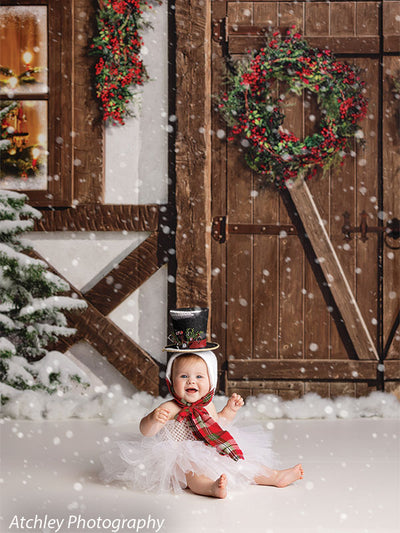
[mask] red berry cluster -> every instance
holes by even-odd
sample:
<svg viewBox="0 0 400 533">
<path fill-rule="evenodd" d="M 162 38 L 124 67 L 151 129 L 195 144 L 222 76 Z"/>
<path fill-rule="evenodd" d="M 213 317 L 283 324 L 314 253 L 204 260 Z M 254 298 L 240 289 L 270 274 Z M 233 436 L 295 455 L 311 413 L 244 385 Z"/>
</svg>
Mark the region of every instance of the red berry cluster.
<svg viewBox="0 0 400 533">
<path fill-rule="evenodd" d="M 148 79 L 147 72 L 140 55 L 143 41 L 139 34 L 139 29 L 146 25 L 142 20 L 143 8 L 152 8 L 151 1 L 137 0 L 102 0 L 97 17 L 98 32 L 91 45 L 91 53 L 99 57 L 95 65 L 95 83 L 96 95 L 100 102 L 104 120 L 112 124 L 124 124 L 124 119 L 133 113 L 128 107 L 135 94 L 135 87 L 140 86 Z"/>
</svg>

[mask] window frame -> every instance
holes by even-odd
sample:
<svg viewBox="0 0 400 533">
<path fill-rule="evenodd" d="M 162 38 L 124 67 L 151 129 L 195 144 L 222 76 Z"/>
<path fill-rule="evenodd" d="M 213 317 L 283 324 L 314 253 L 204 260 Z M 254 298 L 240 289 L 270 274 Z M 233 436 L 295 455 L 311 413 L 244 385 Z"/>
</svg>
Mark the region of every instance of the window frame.
<svg viewBox="0 0 400 533">
<path fill-rule="evenodd" d="M 41 207 L 51 207 L 71 206 L 73 197 L 74 168 L 73 161 L 74 153 L 73 74 L 74 70 L 73 45 L 74 41 L 73 14 L 73 0 L 19 0 L 12 2 L 8 0 L 0 0 L 0 7 L 33 6 L 47 6 L 48 85 L 49 89 L 47 96 L 40 95 L 40 100 L 48 101 L 48 125 L 47 129 L 48 141 L 48 177 L 58 176 L 57 180 L 52 179 L 47 181 L 47 189 L 41 190 L 17 190 L 28 196 L 30 204 Z M 29 95 L 19 95 L 16 100 L 28 99 L 35 100 L 35 94 Z M 5 95 L 0 95 L 0 100 L 11 100 Z M 57 143 L 55 139 L 62 139 L 63 143 Z"/>
</svg>

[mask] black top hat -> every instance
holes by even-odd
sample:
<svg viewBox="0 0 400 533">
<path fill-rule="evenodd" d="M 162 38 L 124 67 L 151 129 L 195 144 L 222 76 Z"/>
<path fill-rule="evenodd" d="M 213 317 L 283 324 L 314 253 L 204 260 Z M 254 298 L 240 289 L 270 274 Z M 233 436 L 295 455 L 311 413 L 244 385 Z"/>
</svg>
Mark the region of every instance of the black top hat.
<svg viewBox="0 0 400 533">
<path fill-rule="evenodd" d="M 170 315 L 173 327 L 173 333 L 167 338 L 172 342 L 164 348 L 165 351 L 174 352 L 196 352 L 200 351 L 215 350 L 220 346 L 217 343 L 207 342 L 206 336 L 209 308 L 191 307 L 170 310 Z"/>
</svg>

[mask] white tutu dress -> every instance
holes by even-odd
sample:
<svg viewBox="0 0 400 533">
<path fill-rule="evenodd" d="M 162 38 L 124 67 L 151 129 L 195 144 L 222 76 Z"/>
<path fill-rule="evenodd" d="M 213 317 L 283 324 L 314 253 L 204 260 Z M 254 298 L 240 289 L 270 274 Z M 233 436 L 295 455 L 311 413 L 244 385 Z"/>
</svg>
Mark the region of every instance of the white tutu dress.
<svg viewBox="0 0 400 533">
<path fill-rule="evenodd" d="M 273 469 L 277 464 L 270 446 L 272 436 L 260 426 L 246 426 L 239 428 L 234 424 L 229 426 L 229 430 L 243 452 L 245 458 L 237 461 L 226 455 L 220 455 L 215 448 L 195 438 L 186 420 L 181 421 L 171 420 L 153 437 L 136 436 L 130 441 L 116 442 L 114 447 L 100 457 L 103 467 L 100 477 L 105 482 L 120 481 L 134 489 L 146 492 L 179 492 L 187 487 L 185 474 L 190 472 L 216 479 L 224 472 L 227 476 L 229 488 L 240 488 L 253 483 L 255 475 L 265 472 L 264 466 Z"/>
</svg>

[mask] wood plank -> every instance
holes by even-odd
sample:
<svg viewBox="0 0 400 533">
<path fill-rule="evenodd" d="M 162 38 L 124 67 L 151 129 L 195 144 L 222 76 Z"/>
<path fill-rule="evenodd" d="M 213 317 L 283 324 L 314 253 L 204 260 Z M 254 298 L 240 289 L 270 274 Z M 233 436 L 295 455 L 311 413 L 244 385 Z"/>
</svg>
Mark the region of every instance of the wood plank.
<svg viewBox="0 0 400 533">
<path fill-rule="evenodd" d="M 306 382 L 304 385 L 304 390 L 305 394 L 310 393 L 315 393 L 317 394 L 323 398 L 329 397 L 330 395 L 330 384 L 325 382 L 316 382 L 312 381 L 314 382 Z"/>
<path fill-rule="evenodd" d="M 158 233 L 154 232 L 134 250 L 127 256 L 111 271 L 104 277 L 93 287 L 84 294 L 86 299 L 98 310 L 104 315 L 108 315 L 130 295 L 155 273 L 162 265 L 158 257 Z"/>
<path fill-rule="evenodd" d="M 389 219 L 395 217 L 400 218 L 400 154 L 399 101 L 395 97 L 390 79 L 391 75 L 396 76 L 400 71 L 400 57 L 385 57 L 383 68 L 384 75 L 383 86 L 383 114 L 382 133 L 383 143 L 382 147 L 383 171 L 383 200 L 384 224 Z M 383 325 L 384 345 L 386 344 L 391 328 L 400 307 L 400 255 L 399 250 L 392 250 L 384 244 L 383 253 L 383 270 L 384 274 L 383 285 Z M 400 329 L 399 327 L 389 350 L 388 357 L 392 359 L 400 359 Z M 400 242 L 392 240 L 391 245 L 397 244 Z"/>
<path fill-rule="evenodd" d="M 298 179 L 292 186 L 288 188 L 292 199 L 296 206 L 317 257 L 322 259 L 320 263 L 339 309 L 342 315 L 350 337 L 359 358 L 378 358 L 375 346 L 367 328 L 337 255 L 309 190 L 307 186 L 302 179 Z"/>
<path fill-rule="evenodd" d="M 349 383 L 330 383 L 330 396 L 333 397 L 344 396 L 356 398 L 356 383 L 352 382 L 347 382 Z"/>
<path fill-rule="evenodd" d="M 278 26 L 278 5 L 276 2 L 274 3 L 261 2 L 263 3 L 254 3 L 253 8 L 253 18 L 254 24 L 266 27 L 271 29 Z"/>
<path fill-rule="evenodd" d="M 211 303 L 211 234 L 208 230 L 211 219 L 211 88 L 211 1 L 199 2 L 195 0 L 176 0 L 174 5 L 176 32 L 176 113 L 178 128 L 176 132 L 175 150 L 176 196 L 177 223 L 176 234 L 176 260 L 177 264 L 176 279 L 176 305 L 180 307 L 190 305 L 210 307 Z"/>
<path fill-rule="evenodd" d="M 289 28 L 293 25 L 296 26 L 297 31 L 304 33 L 304 3 L 300 2 L 284 2 L 280 1 L 278 5 L 279 5 L 279 26 L 285 28 Z"/>
<path fill-rule="evenodd" d="M 255 4 L 260 3 L 276 3 L 280 0 L 253 0 L 251 1 Z M 311 3 L 319 3 L 322 1 L 320 0 L 294 0 L 294 3 L 306 3 L 304 2 Z M 228 0 L 228 3 L 237 3 L 239 4 L 245 2 L 247 3 L 250 0 Z M 328 0 L 330 4 L 337 3 L 345 3 L 349 0 Z M 374 3 L 377 1 L 375 0 L 364 0 L 365 3 Z M 389 1 L 390 2 L 395 0 L 383 0 L 385 1 Z M 219 1 L 227 1 L 225 0 L 216 0 Z M 352 0 L 356 2 L 360 0 Z"/>
<path fill-rule="evenodd" d="M 227 3 L 227 15 L 230 22 L 234 24 L 252 24 L 253 20 L 253 6 L 252 2 L 247 1 L 247 2 L 236 3 L 230 2 Z"/>
<path fill-rule="evenodd" d="M 373 382 L 369 381 L 367 382 L 356 382 L 355 385 L 355 394 L 357 398 L 364 396 L 368 396 L 370 393 L 375 391 L 376 390 L 376 386 L 374 386 Z M 386 382 L 385 384 L 385 392 L 386 390 Z"/>
<path fill-rule="evenodd" d="M 368 214 L 368 224 L 374 226 L 378 225 L 377 212 L 371 198 L 379 196 L 378 140 L 379 122 L 379 61 L 367 58 L 358 58 L 353 61 L 361 70 L 361 77 L 366 83 L 368 103 L 368 115 L 361 124 L 362 129 L 366 142 L 363 146 L 357 146 L 356 167 L 356 206 L 355 213 L 359 214 L 365 210 Z M 360 310 L 365 320 L 375 346 L 377 341 L 377 310 L 378 289 L 377 285 L 378 275 L 377 261 L 378 257 L 378 235 L 372 233 L 368 235 L 368 240 L 364 242 L 354 236 L 356 259 L 355 293 Z M 359 220 L 354 220 L 354 225 L 359 225 Z"/>
<path fill-rule="evenodd" d="M 263 215 L 261 212 L 257 217 L 258 222 L 251 224 L 244 224 L 228 223 L 225 227 L 227 238 L 231 235 L 282 235 L 282 233 L 293 236 L 297 234 L 297 231 L 294 225 L 286 224 L 266 224 L 261 223 Z M 264 217 L 268 218 L 271 214 L 268 209 L 265 208 Z M 260 191 L 256 188 L 252 193 L 258 195 Z M 252 198 L 251 202 L 254 206 L 254 198 Z M 273 192 L 276 197 L 277 195 L 275 189 Z"/>
<path fill-rule="evenodd" d="M 88 308 L 80 313 L 66 313 L 69 326 L 77 329 L 77 333 L 73 336 L 62 339 L 55 345 L 53 349 L 66 350 L 81 339 L 86 340 L 135 386 L 140 390 L 144 390 L 154 395 L 159 395 L 159 379 L 160 365 L 144 350 L 110 320 L 102 315 L 91 303 L 87 302 Z M 66 281 L 70 287 L 69 296 L 74 295 L 80 299 L 85 300 L 84 296 L 74 287 L 51 265 L 36 251 L 31 251 L 29 255 L 38 259 L 49 265 L 48 270 Z"/>
<path fill-rule="evenodd" d="M 254 357 L 278 357 L 278 336 L 279 283 L 278 279 L 279 267 L 279 253 L 277 236 L 255 236 L 253 241 L 254 267 L 253 295 L 254 307 L 253 319 Z M 252 199 L 253 211 L 253 220 L 255 224 L 279 224 L 279 196 L 273 186 L 266 187 L 262 185 L 262 180 L 255 175 L 254 188 L 254 195 Z"/>
<path fill-rule="evenodd" d="M 304 356 L 304 296 L 303 292 L 304 286 L 304 254 L 300 240 L 282 234 L 279 240 L 279 285 L 277 289 L 279 293 L 279 342 L 278 353 L 280 358 L 300 358 Z M 285 118 L 282 126 L 295 134 L 300 139 L 304 139 L 304 117 L 303 112 L 305 94 L 299 96 L 287 93 L 285 101 Z M 279 224 L 285 224 L 291 220 L 286 208 L 282 206 L 279 213 Z M 279 83 L 279 92 L 286 92 L 286 84 Z"/>
<path fill-rule="evenodd" d="M 331 36 L 354 36 L 356 27 L 355 26 L 355 11 L 356 1 L 349 1 L 330 5 L 330 32 Z"/>
<path fill-rule="evenodd" d="M 300 358 L 304 357 L 304 296 L 303 292 L 304 284 L 304 254 L 299 240 L 286 237 L 279 239 L 279 286 L 277 287 L 279 295 L 279 345 L 278 350 L 279 358 L 285 359 Z"/>
<path fill-rule="evenodd" d="M 314 359 L 316 351 L 320 354 L 325 354 L 329 358 L 331 354 L 330 339 L 330 315 L 322 293 L 309 260 L 304 264 L 305 272 L 304 297 L 304 357 L 310 359 Z M 309 183 L 310 191 L 315 201 L 320 214 L 329 232 L 329 218 L 330 213 L 329 198 L 330 185 L 329 181 L 329 177 L 322 178 L 322 170 L 318 168 L 317 173 Z M 312 135 L 318 129 L 316 125 L 320 123 L 320 110 L 315 96 L 306 91 L 305 98 L 304 115 L 305 135 Z M 311 116 L 315 120 L 310 120 Z"/>
<path fill-rule="evenodd" d="M 253 324 L 252 320 L 253 306 L 252 296 L 253 292 L 252 280 L 253 276 L 253 237 L 249 235 L 237 235 L 227 241 L 227 294 L 226 298 L 228 334 L 227 333 L 226 358 L 239 356 L 243 353 L 251 358 L 253 341 Z M 227 154 L 227 212 L 230 220 L 240 223 L 252 223 L 252 198 L 251 194 L 254 189 L 252 172 L 243 160 L 243 153 L 239 146 L 229 142 Z"/>
<path fill-rule="evenodd" d="M 103 167 L 105 151 L 104 142 L 104 126 L 98 102 L 94 95 L 95 91 L 93 85 L 93 70 L 96 58 L 88 54 L 90 42 L 96 30 L 96 23 L 97 3 L 86 0 L 74 0 L 73 20 L 74 26 L 74 128 L 75 135 L 73 139 L 74 147 L 74 199 L 81 203 L 101 203 L 104 199 L 104 171 Z"/>
<path fill-rule="evenodd" d="M 378 1 L 371 4 L 371 2 L 359 1 L 356 5 L 356 34 L 359 36 L 370 35 L 379 35 L 379 10 L 380 6 Z"/>
<path fill-rule="evenodd" d="M 74 32 L 72 17 L 70 15 L 73 9 L 72 1 L 63 2 L 63 9 L 58 9 L 58 15 L 60 19 L 61 26 L 59 30 L 62 36 L 60 54 L 57 59 L 61 67 L 54 91 L 54 95 L 61 94 L 61 99 L 57 102 L 58 108 L 49 113 L 49 117 L 54 121 L 54 119 L 61 122 L 61 137 L 64 142 L 60 148 L 61 158 L 58 159 L 57 149 L 53 147 L 55 158 L 57 159 L 58 171 L 56 170 L 49 185 L 49 192 L 56 197 L 59 196 L 66 203 L 70 203 L 73 198 L 74 167 L 73 162 L 75 157 L 74 152 L 73 140 L 71 136 L 74 127 L 73 106 L 73 85 L 74 79 L 73 74 L 74 56 L 73 52 Z M 53 35 L 53 39 L 49 37 L 49 51 L 51 51 L 55 35 Z M 60 38 L 58 33 L 55 39 Z M 51 65 L 51 60 L 49 57 L 49 64 Z M 60 178 L 56 181 L 56 175 Z"/>
<path fill-rule="evenodd" d="M 252 259 L 252 236 L 239 236 L 227 242 L 227 248 L 228 263 L 227 276 L 227 326 L 229 330 L 227 335 L 226 356 L 228 358 L 240 356 L 242 354 L 249 357 L 252 355 L 253 335 L 253 331 L 252 314 L 253 310 L 252 293 L 252 280 L 253 276 Z"/>
<path fill-rule="evenodd" d="M 269 236 L 265 237 L 254 237 L 254 312 L 253 321 L 254 357 L 278 357 L 278 329 L 279 325 L 278 318 L 279 293 L 278 272 L 278 245 L 277 238 Z M 276 198 L 271 198 L 271 205 L 278 203 Z M 277 209 L 267 211 L 273 213 L 277 213 Z"/>
<path fill-rule="evenodd" d="M 384 52 L 387 53 L 400 53 L 400 37 L 397 35 L 385 35 L 384 38 Z"/>
<path fill-rule="evenodd" d="M 330 49 L 335 54 L 345 56 L 350 56 L 356 54 L 363 54 L 367 55 L 379 53 L 379 37 L 372 36 L 354 37 L 331 37 L 319 36 L 317 37 L 311 36 L 307 38 L 308 43 L 313 47 Z M 256 50 L 264 46 L 267 42 L 266 37 L 239 35 L 239 30 L 233 34 L 229 34 L 229 50 L 231 54 L 243 54 L 247 49 Z"/>
<path fill-rule="evenodd" d="M 49 71 L 49 89 L 48 118 L 48 146 L 49 150 L 47 191 L 24 191 L 30 199 L 30 205 L 39 206 L 49 205 L 53 206 L 71 205 L 73 194 L 73 146 L 71 135 L 73 128 L 73 114 L 72 110 L 73 94 L 72 84 L 73 80 L 72 70 L 73 60 L 73 28 L 70 14 L 72 10 L 72 0 L 66 0 L 62 7 L 54 0 L 50 0 L 48 4 L 48 33 L 49 49 L 48 63 L 51 67 Z M 63 139 L 63 143 L 56 143 L 57 138 Z"/>
<path fill-rule="evenodd" d="M 156 204 L 142 205 L 78 205 L 72 208 L 62 209 L 41 210 L 42 218 L 35 222 L 34 231 L 154 231 L 158 230 L 159 216 L 159 210 L 165 206 Z"/>
<path fill-rule="evenodd" d="M 277 237 L 269 236 L 254 235 L 253 241 L 253 354 L 254 358 L 278 357 L 279 323 L 279 246 Z M 273 185 L 265 186 L 260 175 L 254 174 L 252 197 L 252 216 L 254 224 L 270 224 L 279 226 L 279 196 Z M 286 229 L 290 235 L 293 226 Z"/>
<path fill-rule="evenodd" d="M 219 387 L 224 391 L 224 368 L 226 351 L 227 321 L 226 312 L 227 314 L 226 297 L 227 247 L 218 243 L 212 238 L 211 243 L 211 293 L 210 328 L 212 341 L 218 342 L 221 347 L 214 352 L 218 360 L 221 378 Z M 211 158 L 212 170 L 211 193 L 211 209 L 212 217 L 227 214 L 227 181 L 227 150 L 226 133 L 227 125 L 219 112 L 216 103 L 212 110 L 212 151 Z M 212 40 L 212 84 L 211 93 L 217 95 L 224 91 L 226 80 L 226 67 L 221 44 Z M 212 16 L 214 22 L 223 19 L 226 15 L 227 6 L 225 2 L 212 2 Z"/>
<path fill-rule="evenodd" d="M 254 380 L 229 380 L 229 386 L 234 389 L 237 388 L 239 389 L 244 387 L 248 387 L 252 389 L 252 390 L 257 389 L 261 392 L 264 392 L 264 389 L 277 389 L 298 390 L 302 387 L 302 383 L 290 381 Z"/>
<path fill-rule="evenodd" d="M 251 388 L 247 387 L 241 387 L 240 390 L 235 390 L 237 389 L 236 387 L 232 387 L 228 381 L 227 384 L 226 395 L 229 396 L 235 392 L 237 392 L 245 399 L 248 397 L 253 395 L 253 392 Z"/>
<path fill-rule="evenodd" d="M 315 3 L 307 3 L 305 6 L 305 34 L 308 40 L 312 36 L 322 36 L 320 35 L 329 36 L 329 11 L 330 5 L 325 2 L 317 2 Z"/>
<path fill-rule="evenodd" d="M 400 1 L 396 0 L 396 1 L 391 0 L 389 1 L 385 0 L 382 7 L 383 13 L 383 22 L 382 20 L 383 28 L 383 35 L 396 35 L 399 39 L 400 35 Z"/>
<path fill-rule="evenodd" d="M 235 392 L 240 394 L 245 399 L 250 396 L 256 396 L 259 394 L 271 394 L 280 396 L 283 400 L 290 400 L 300 398 L 304 393 L 304 384 L 299 382 L 279 381 L 227 381 L 228 395 L 229 395 Z"/>
<path fill-rule="evenodd" d="M 317 381 L 328 380 L 348 380 L 352 381 L 365 380 L 376 380 L 377 366 L 377 361 L 335 360 L 331 360 L 315 358 L 313 361 L 303 360 L 293 360 L 259 359 L 237 359 L 229 361 L 227 377 L 229 381 L 234 380 L 262 380 L 287 379 L 292 381 L 301 380 L 299 381 L 313 380 Z M 387 361 L 385 364 L 385 373 L 389 376 L 391 380 L 400 379 L 400 366 L 398 361 Z"/>
<path fill-rule="evenodd" d="M 304 383 L 288 381 L 244 381 L 227 381 L 228 390 L 230 394 L 237 392 L 245 399 L 250 396 L 256 396 L 259 394 L 271 394 L 280 396 L 283 400 L 289 400 L 299 398 L 304 394 L 311 393 L 315 393 L 324 398 L 334 397 L 346 395 L 350 395 L 356 397 L 366 396 L 375 390 L 371 380 L 352 383 L 350 382 L 327 382 L 309 381 Z M 390 392 L 398 393 L 399 389 L 399 383 L 387 381 L 385 384 L 385 391 Z"/>
<path fill-rule="evenodd" d="M 358 214 L 356 208 L 356 171 L 355 144 L 353 140 L 347 150 L 347 156 L 342 166 L 330 169 L 329 175 L 330 183 L 330 190 L 329 194 L 330 200 L 330 238 L 353 294 L 355 294 L 356 287 L 355 283 L 356 273 L 355 240 L 346 242 L 342 231 L 343 219 L 343 213 L 346 211 L 350 213 L 352 220 L 357 220 Z M 337 326 L 337 322 L 332 319 L 330 327 L 331 347 L 331 357 L 347 359 L 346 347 L 345 347 L 342 336 Z"/>
<path fill-rule="evenodd" d="M 385 392 L 391 393 L 395 395 L 396 398 L 400 400 L 400 383 L 397 381 L 388 381 L 386 382 L 385 383 Z"/>
</svg>

